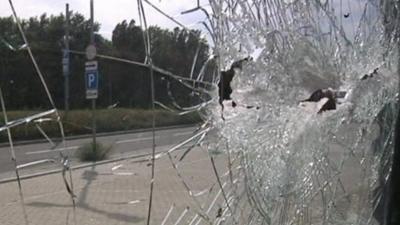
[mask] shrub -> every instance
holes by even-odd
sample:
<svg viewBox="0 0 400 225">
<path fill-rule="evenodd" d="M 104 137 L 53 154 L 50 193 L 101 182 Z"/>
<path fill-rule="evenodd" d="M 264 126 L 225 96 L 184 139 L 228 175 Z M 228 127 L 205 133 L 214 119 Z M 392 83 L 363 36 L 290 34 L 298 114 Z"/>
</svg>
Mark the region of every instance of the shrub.
<svg viewBox="0 0 400 225">
<path fill-rule="evenodd" d="M 92 161 L 90 162 L 105 160 L 103 159 L 107 159 L 112 149 L 112 145 L 108 146 L 106 146 L 98 142 L 96 142 L 96 149 L 94 149 L 94 145 L 92 141 L 83 145 L 77 150 L 75 154 L 80 160 L 81 161 Z"/>
</svg>

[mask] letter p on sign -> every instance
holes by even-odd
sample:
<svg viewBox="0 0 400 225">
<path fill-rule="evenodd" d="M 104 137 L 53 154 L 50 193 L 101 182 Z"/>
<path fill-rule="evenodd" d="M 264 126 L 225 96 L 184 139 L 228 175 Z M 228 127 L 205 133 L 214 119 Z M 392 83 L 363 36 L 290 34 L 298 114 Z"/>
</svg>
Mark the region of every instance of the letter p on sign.
<svg viewBox="0 0 400 225">
<path fill-rule="evenodd" d="M 88 84 L 88 89 L 96 89 L 96 75 L 93 73 L 89 73 L 88 76 L 88 80 L 87 78 Z"/>
</svg>

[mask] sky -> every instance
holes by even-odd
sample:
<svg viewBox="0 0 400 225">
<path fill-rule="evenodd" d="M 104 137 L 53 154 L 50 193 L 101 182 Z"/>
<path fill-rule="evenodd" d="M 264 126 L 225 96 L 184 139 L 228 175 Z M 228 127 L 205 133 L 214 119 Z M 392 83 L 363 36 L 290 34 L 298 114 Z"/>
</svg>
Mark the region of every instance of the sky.
<svg viewBox="0 0 400 225">
<path fill-rule="evenodd" d="M 101 24 L 100 34 L 109 39 L 111 39 L 113 28 L 120 22 L 124 20 L 130 21 L 132 18 L 139 23 L 137 0 L 94 0 L 94 19 Z M 48 15 L 58 15 L 65 12 L 65 6 L 68 2 L 70 10 L 83 14 L 86 18 L 90 18 L 90 0 L 12 0 L 18 15 L 21 18 L 27 18 L 35 16 L 39 16 L 44 13 Z M 197 6 L 197 1 L 193 0 L 149 0 L 149 1 L 180 22 L 189 27 L 195 29 L 204 29 L 198 22 L 204 20 L 204 15 L 198 11 L 198 12 L 182 15 L 181 12 L 191 9 Z M 164 28 L 173 28 L 177 26 L 176 24 L 156 11 L 143 1 L 148 22 L 149 25 L 157 25 Z M 2 1 L 0 8 L 0 17 L 9 16 L 13 14 L 7 1 Z M 206 5 L 206 0 L 202 0 L 201 5 Z"/>
<path fill-rule="evenodd" d="M 118 23 L 126 20 L 129 22 L 132 18 L 139 24 L 137 5 L 137 0 L 94 0 L 94 19 L 101 24 L 100 34 L 107 39 L 111 39 L 113 30 Z M 90 0 L 13 0 L 18 16 L 25 19 L 34 16 L 39 16 L 44 13 L 48 15 L 58 15 L 65 12 L 65 5 L 69 2 L 70 10 L 83 14 L 86 18 L 90 18 Z M 212 42 L 204 27 L 199 22 L 205 20 L 205 16 L 200 10 L 189 14 L 182 15 L 181 12 L 191 9 L 197 6 L 197 0 L 148 0 L 153 4 L 169 15 L 190 28 L 202 30 L 206 34 L 206 38 L 211 45 Z M 346 32 L 350 37 L 354 37 L 354 32 L 361 16 L 365 0 L 349 0 L 345 1 L 337 0 L 333 0 L 334 7 L 338 8 L 343 3 L 343 10 L 337 10 L 339 18 L 343 17 L 340 14 L 351 12 L 350 18 L 343 20 L 343 25 Z M 143 1 L 147 19 L 149 25 L 157 25 L 164 28 L 172 29 L 178 25 L 159 13 Z M 4 0 L 0 6 L 0 17 L 9 16 L 12 14 L 8 1 Z M 208 0 L 200 0 L 200 4 L 205 8 L 209 8 Z"/>
</svg>

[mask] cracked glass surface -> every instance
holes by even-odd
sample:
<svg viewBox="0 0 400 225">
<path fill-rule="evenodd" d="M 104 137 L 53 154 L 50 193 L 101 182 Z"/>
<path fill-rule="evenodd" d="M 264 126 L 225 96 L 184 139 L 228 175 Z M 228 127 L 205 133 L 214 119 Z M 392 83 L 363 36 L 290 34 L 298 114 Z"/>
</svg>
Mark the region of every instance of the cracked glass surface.
<svg viewBox="0 0 400 225">
<path fill-rule="evenodd" d="M 194 111 L 200 112 L 205 122 L 193 136 L 165 152 L 153 154 L 151 168 L 155 168 L 155 160 L 168 159 L 190 200 L 185 208 L 173 220 L 175 224 L 184 223 L 182 219 L 190 212 L 191 217 L 187 224 L 357 224 L 377 224 L 381 221 L 380 204 L 390 169 L 393 151 L 393 133 L 398 104 L 397 47 L 396 24 L 389 22 L 397 19 L 391 1 L 363 0 L 358 1 L 346 0 L 323 1 L 319 0 L 251 0 L 210 0 L 208 6 L 198 6 L 185 12 L 202 11 L 206 17 L 201 23 L 208 32 L 214 47 L 212 56 L 205 63 L 199 73 L 183 77 L 157 67 L 151 60 L 150 37 L 145 38 L 147 57 L 145 62 L 136 62 L 103 55 L 98 57 L 146 67 L 164 75 L 170 102 L 158 102 L 156 96 L 152 99 L 152 103 L 181 115 Z M 181 167 L 195 146 L 207 151 L 211 168 L 216 178 L 213 184 L 202 190 L 193 190 Z M 231 99 L 223 102 L 223 107 L 218 103 L 220 71 L 227 71 L 233 63 L 246 57 L 250 58 L 234 71 Z M 316 90 L 329 88 L 337 94 L 337 109 L 320 112 L 322 102 L 299 103 Z M 46 120 L 51 113 L 56 115 L 54 121 L 60 124 L 61 135 L 63 135 L 62 127 L 50 94 L 47 90 L 49 100 L 54 109 L 35 115 L 6 123 L 0 127 L 0 132 L 5 132 L 15 126 L 34 121 Z M 174 95 L 173 85 L 186 86 L 196 100 L 192 106 L 179 105 L 179 96 Z M 69 170 L 68 159 L 61 156 L 65 186 L 74 202 L 74 195 L 65 172 Z M 222 152 L 227 156 L 226 168 L 222 173 L 216 168 L 215 157 Z M 160 224 L 165 224 L 176 207 L 173 203 Z M 143 7 L 139 11 L 145 24 L 145 11 Z M 203 195 L 209 195 L 207 201 L 199 201 Z M 174 158 L 173 154 L 183 148 L 183 152 Z M 16 166 L 16 170 L 33 164 Z M 134 200 L 126 204 L 134 204 L 142 200 Z M 29 51 L 29 42 L 24 38 L 25 43 Z M 83 52 L 71 50 L 75 55 Z M 151 178 L 151 186 L 155 179 L 153 174 Z M 178 24 L 174 18 L 164 15 Z M 43 79 L 37 66 L 39 78 Z M 47 163 L 46 160 L 32 163 Z M 143 1 L 153 7 L 150 1 Z M 45 134 L 38 124 L 38 130 Z M 6 108 L 3 103 L 3 115 Z M 44 81 L 43 88 L 47 89 Z"/>
<path fill-rule="evenodd" d="M 236 69 L 232 82 L 232 100 L 224 102 L 223 112 L 217 105 L 210 112 L 219 137 L 209 144 L 213 148 L 236 153 L 240 159 L 244 175 L 243 179 L 250 204 L 257 212 L 246 223 L 253 224 L 377 224 L 382 221 L 382 199 L 390 170 L 393 151 L 393 135 L 397 109 L 398 94 L 396 16 L 392 8 L 395 3 L 390 1 L 300 1 L 255 1 L 210 1 L 213 12 L 214 38 L 221 69 L 228 69 L 233 62 L 249 56 L 253 59 L 243 64 L 242 69 Z M 336 109 L 319 112 L 322 101 L 299 103 L 318 89 L 328 89 L 343 96 L 336 98 Z M 236 108 L 231 106 L 231 101 L 235 102 Z"/>
</svg>

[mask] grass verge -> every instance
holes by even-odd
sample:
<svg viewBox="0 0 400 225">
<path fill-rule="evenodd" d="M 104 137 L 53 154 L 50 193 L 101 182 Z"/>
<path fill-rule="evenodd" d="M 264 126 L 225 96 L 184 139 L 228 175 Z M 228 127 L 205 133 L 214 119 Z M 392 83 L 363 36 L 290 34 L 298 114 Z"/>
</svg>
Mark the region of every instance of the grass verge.
<svg viewBox="0 0 400 225">
<path fill-rule="evenodd" d="M 127 131 L 128 130 L 144 128 L 150 128 L 152 125 L 152 110 L 120 108 L 116 108 L 114 109 L 102 109 L 96 110 L 96 118 L 97 132 Z M 67 136 L 86 134 L 91 133 L 92 119 L 92 110 L 71 110 L 67 113 L 60 111 L 60 112 L 65 134 Z M 156 123 L 156 127 L 170 126 L 174 125 L 193 124 L 201 121 L 200 117 L 197 113 L 193 113 L 181 116 L 171 112 L 163 110 L 155 110 Z M 11 129 L 12 136 L 14 140 L 27 140 L 31 139 L 44 138 L 34 123 L 32 122 L 27 124 L 23 124 Z M 49 137 L 60 137 L 60 130 L 53 116 L 53 121 L 45 121 L 39 124 Z M 41 112 L 39 111 L 8 111 L 7 114 L 10 121 L 26 117 Z M 0 142 L 7 142 L 7 132 L 0 132 Z M 0 127 L 4 124 L 3 117 L 0 115 Z"/>
</svg>

